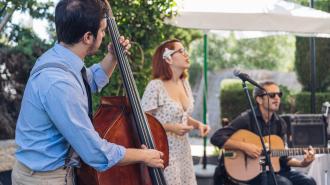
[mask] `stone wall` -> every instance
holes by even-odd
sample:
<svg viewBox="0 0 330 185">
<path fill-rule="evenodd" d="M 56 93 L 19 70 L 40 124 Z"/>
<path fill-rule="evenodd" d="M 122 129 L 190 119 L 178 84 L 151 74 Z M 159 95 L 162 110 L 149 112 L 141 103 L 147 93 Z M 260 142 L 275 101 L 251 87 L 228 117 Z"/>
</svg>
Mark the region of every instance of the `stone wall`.
<svg viewBox="0 0 330 185">
<path fill-rule="evenodd" d="M 0 172 L 7 171 L 11 170 L 14 164 L 15 160 L 14 154 L 16 150 L 16 147 L 15 140 L 0 140 Z"/>
</svg>

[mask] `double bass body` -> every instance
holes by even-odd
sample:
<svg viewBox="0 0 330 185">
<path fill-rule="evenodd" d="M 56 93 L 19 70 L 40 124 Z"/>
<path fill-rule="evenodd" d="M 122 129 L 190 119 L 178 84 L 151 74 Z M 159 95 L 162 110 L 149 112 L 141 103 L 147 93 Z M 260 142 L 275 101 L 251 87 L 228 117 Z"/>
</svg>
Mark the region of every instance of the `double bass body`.
<svg viewBox="0 0 330 185">
<path fill-rule="evenodd" d="M 131 109 L 126 97 L 103 97 L 101 100 L 101 105 L 94 117 L 94 126 L 96 130 L 100 135 L 103 138 L 110 142 L 124 146 L 127 148 L 139 148 L 141 145 L 137 135 L 134 120 L 130 114 L 131 113 Z M 148 167 L 142 164 L 136 164 L 124 166 L 115 166 L 104 172 L 99 172 L 83 163 L 81 167 L 78 171 L 78 184 L 81 185 L 153 185 L 148 171 Z M 164 165 L 168 166 L 168 145 L 166 133 L 160 123 L 151 115 L 147 115 L 149 126 L 153 136 L 156 148 L 164 153 Z"/>
</svg>

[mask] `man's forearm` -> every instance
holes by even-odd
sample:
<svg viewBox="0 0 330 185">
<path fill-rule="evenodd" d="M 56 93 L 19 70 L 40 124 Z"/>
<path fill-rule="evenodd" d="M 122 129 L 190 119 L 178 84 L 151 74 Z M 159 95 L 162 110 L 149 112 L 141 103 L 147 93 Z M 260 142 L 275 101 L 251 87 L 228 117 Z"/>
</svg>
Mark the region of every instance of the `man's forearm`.
<svg viewBox="0 0 330 185">
<path fill-rule="evenodd" d="M 114 60 L 112 56 L 108 53 L 103 59 L 100 63 L 102 67 L 106 74 L 110 77 L 112 74 L 116 66 L 117 62 L 115 61 Z"/>
<path fill-rule="evenodd" d="M 118 165 L 122 166 L 123 165 L 128 165 L 130 164 L 144 162 L 144 159 L 145 153 L 143 149 L 138 149 L 128 148 L 125 153 L 124 158 L 118 162 Z"/>
<path fill-rule="evenodd" d="M 243 150 L 244 152 L 244 144 L 243 142 L 234 140 L 229 138 L 225 143 L 224 146 L 225 149 L 230 149 L 239 150 Z"/>
<path fill-rule="evenodd" d="M 293 158 L 287 162 L 287 165 L 293 167 L 305 167 L 302 165 L 302 161 L 298 160 L 294 158 Z"/>
</svg>

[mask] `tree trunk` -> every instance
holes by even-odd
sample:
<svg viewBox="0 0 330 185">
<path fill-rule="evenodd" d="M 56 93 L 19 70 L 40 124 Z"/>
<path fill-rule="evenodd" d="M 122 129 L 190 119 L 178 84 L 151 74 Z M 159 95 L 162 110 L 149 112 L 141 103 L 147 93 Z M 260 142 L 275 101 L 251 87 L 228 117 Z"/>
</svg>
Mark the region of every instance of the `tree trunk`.
<svg viewBox="0 0 330 185">
<path fill-rule="evenodd" d="M 12 11 L 7 12 L 3 18 L 0 23 L 0 31 L 1 33 L 6 24 L 10 19 L 15 10 L 15 6 L 10 10 Z"/>
</svg>

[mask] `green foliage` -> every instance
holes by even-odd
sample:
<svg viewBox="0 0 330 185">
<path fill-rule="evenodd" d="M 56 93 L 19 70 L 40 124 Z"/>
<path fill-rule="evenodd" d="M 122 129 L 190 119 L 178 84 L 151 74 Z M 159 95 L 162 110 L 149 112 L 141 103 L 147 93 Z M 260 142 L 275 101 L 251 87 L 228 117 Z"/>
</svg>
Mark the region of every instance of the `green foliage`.
<svg viewBox="0 0 330 185">
<path fill-rule="evenodd" d="M 330 89 L 330 75 L 328 71 L 330 64 L 329 62 L 330 58 L 329 50 L 330 48 L 330 38 L 315 38 L 316 60 L 316 82 L 315 86 L 317 92 L 322 92 L 326 91 Z M 311 87 L 311 75 L 310 77 L 311 71 L 311 58 L 310 43 L 309 38 L 297 37 L 296 41 L 295 66 L 299 82 L 303 85 L 303 90 L 308 91 Z M 330 0 L 325 0 L 323 1 L 315 1 L 314 8 L 329 12 L 330 6 Z M 300 0 L 299 2 L 307 6 L 309 5 L 309 1 L 305 0 Z"/>
<path fill-rule="evenodd" d="M 242 112 L 250 108 L 249 104 L 242 86 L 242 84 L 241 80 L 233 79 L 226 79 L 228 80 L 224 80 L 221 82 L 220 93 L 220 97 L 221 117 L 223 118 L 227 118 L 230 120 L 234 119 L 237 116 Z M 283 95 L 281 99 L 281 104 L 280 108 L 279 113 L 288 113 L 290 112 L 292 108 L 293 98 L 288 89 L 288 88 L 280 85 L 280 88 L 283 93 Z M 249 84 L 247 84 L 248 89 L 253 103 L 254 103 L 255 106 L 255 103 L 252 92 L 253 90 L 253 86 Z"/>
<path fill-rule="evenodd" d="M 243 90 L 241 80 L 231 79 L 229 80 L 224 80 L 221 82 L 220 91 L 220 97 L 221 117 L 223 118 L 227 118 L 230 120 L 232 120 L 242 112 L 247 109 L 249 108 L 249 104 L 246 98 L 246 96 Z M 248 89 L 251 96 L 252 96 L 252 94 L 253 86 L 248 84 Z"/>
<path fill-rule="evenodd" d="M 0 11 L 1 18 L 6 12 L 15 11 L 26 12 L 30 14 L 32 17 L 39 18 L 49 18 L 53 16 L 50 13 L 49 15 L 48 9 L 53 6 L 53 1 L 47 0 L 49 1 L 42 2 L 35 0 L 23 0 L 25 1 L 19 0 L 7 0 L 5 1 L 1 0 L 0 3 L 0 7 L 1 13 Z"/>
<path fill-rule="evenodd" d="M 294 51 L 294 37 L 286 36 L 273 36 L 255 39 L 236 39 L 233 35 L 228 38 L 220 38 L 217 36 L 211 34 L 208 38 L 208 57 L 209 55 L 208 64 L 208 69 L 213 70 L 236 67 L 240 67 L 248 69 L 257 68 L 286 71 L 292 70 L 294 57 L 293 55 Z M 203 40 L 202 39 L 192 42 L 191 61 L 199 63 L 201 66 L 203 63 Z"/>
<path fill-rule="evenodd" d="M 189 81 L 191 86 L 194 87 L 195 85 L 196 84 L 200 82 L 200 79 L 202 79 L 203 73 L 203 69 L 201 65 L 197 63 L 192 63 L 189 69 Z"/>
<path fill-rule="evenodd" d="M 50 7 L 54 6 L 53 1 L 50 0 L 42 2 L 35 0 L 6 0 L 5 2 L 1 1 L 0 4 L 0 23 L 5 25 L 4 30 L 0 30 L 2 38 L 2 42 L 6 43 L 7 45 L 10 41 L 11 42 L 17 43 L 21 34 L 21 30 L 26 31 L 20 26 L 22 25 L 16 25 L 12 23 L 12 19 L 9 19 L 7 23 L 4 19 L 4 18 L 7 14 L 11 15 L 15 12 L 24 12 L 31 16 L 31 17 L 40 19 L 44 18 L 49 20 L 53 20 L 54 16 L 49 12 Z M 4 37 L 6 38 L 8 39 L 4 39 Z"/>
<path fill-rule="evenodd" d="M 158 0 L 154 1 L 132 0 L 127 0 L 123 1 L 111 1 L 112 9 L 114 13 L 120 34 L 130 39 L 132 43 L 131 55 L 129 57 L 131 67 L 138 89 L 141 95 L 151 76 L 151 57 L 154 50 L 158 44 L 165 40 L 172 38 L 177 38 L 182 40 L 186 46 L 194 39 L 200 37 L 200 32 L 186 29 L 179 29 L 168 25 L 164 25 L 163 20 L 168 17 L 172 16 L 176 13 L 172 9 L 174 5 L 174 0 Z M 0 103 L 1 107 L 0 124 L 0 131 L 6 130 L 6 134 L 0 133 L 0 136 L 13 137 L 13 129 L 19 110 L 22 95 L 30 71 L 35 61 L 46 49 L 51 47 L 51 45 L 47 45 L 33 34 L 30 29 L 23 28 L 21 25 L 15 25 L 10 22 L 6 26 L 7 30 L 6 35 L 1 35 L 0 40 L 0 64 L 5 66 L 1 72 L 1 92 Z M 54 15 L 48 12 L 49 9 L 53 10 L 53 5 L 51 1 L 44 3 L 34 0 L 28 0 L 24 1 L 18 0 L 10 0 L 0 4 L 0 21 L 2 20 L 2 16 L 13 11 L 25 11 L 35 18 L 48 19 L 52 25 Z M 99 93 L 93 96 L 94 104 L 93 106 L 95 110 L 101 96 L 124 95 L 121 77 L 117 68 L 110 80 L 110 83 Z M 110 41 L 109 36 L 106 36 L 97 55 L 92 56 L 85 59 L 86 66 L 89 66 L 100 61 L 106 51 L 107 45 Z M 9 92 L 3 93 L 3 88 L 8 87 L 8 83 L 11 88 Z M 10 125 L 12 126 L 4 129 L 1 124 Z M 55 38 L 48 43 L 55 43 Z M 15 43 L 14 45 L 9 44 L 9 41 Z"/>
<path fill-rule="evenodd" d="M 330 57 L 330 53 L 328 52 L 330 48 L 330 39 L 324 39 L 326 38 L 319 39 L 315 39 L 316 47 L 316 82 L 315 87 L 318 92 L 326 91 L 330 89 L 330 75 L 328 71 L 330 67 L 330 62 L 329 64 Z M 311 87 L 311 55 L 309 43 L 309 39 L 305 38 L 297 37 L 296 41 L 296 45 L 297 49 L 295 59 L 296 57 L 295 63 L 296 71 L 299 82 L 303 85 L 303 90 L 308 91 Z"/>
<path fill-rule="evenodd" d="M 0 49 L 0 66 L 2 66 L 0 69 L 0 88 L 1 86 L 0 97 L 0 139 L 10 139 L 14 138 L 15 123 L 19 112 L 20 106 L 21 101 L 24 89 L 30 71 L 33 65 L 36 60 L 49 46 L 45 44 L 32 33 L 26 30 L 25 30 L 24 34 L 19 37 L 21 38 L 18 42 L 17 46 L 13 48 L 9 48 L 1 46 Z"/>
<path fill-rule="evenodd" d="M 138 1 L 110 1 L 114 13 L 120 34 L 130 39 L 133 44 L 131 50 L 130 63 L 136 83 L 136 84 L 141 96 L 144 90 L 144 89 L 151 77 L 151 57 L 156 47 L 163 41 L 172 38 L 179 38 L 186 46 L 192 40 L 200 37 L 202 35 L 197 31 L 184 29 L 180 29 L 164 24 L 164 19 L 172 16 L 176 13 L 172 10 L 175 4 L 173 0 L 153 1 L 144 1 L 140 0 Z M 94 101 L 94 109 L 98 106 L 99 100 L 101 96 L 124 95 L 124 92 L 121 77 L 117 69 L 112 76 L 108 85 L 99 93 L 94 95 L 93 99 Z M 100 48 L 99 55 L 91 57 L 86 59 L 86 65 L 88 66 L 100 61 L 102 57 L 101 54 L 105 52 L 106 44 L 110 42 L 110 37 L 106 37 Z"/>
<path fill-rule="evenodd" d="M 301 92 L 296 95 L 296 107 L 297 113 L 311 113 L 310 104 L 311 100 L 310 99 L 311 93 L 309 92 Z M 325 92 L 321 93 L 321 92 L 315 94 L 316 100 L 316 113 L 321 113 L 322 104 L 327 101 L 330 101 L 330 94 L 329 92 Z"/>
</svg>

